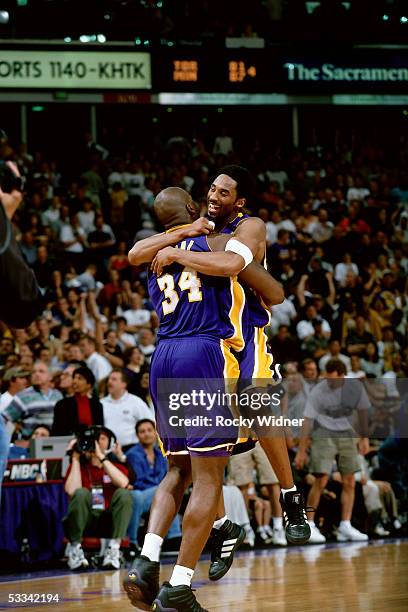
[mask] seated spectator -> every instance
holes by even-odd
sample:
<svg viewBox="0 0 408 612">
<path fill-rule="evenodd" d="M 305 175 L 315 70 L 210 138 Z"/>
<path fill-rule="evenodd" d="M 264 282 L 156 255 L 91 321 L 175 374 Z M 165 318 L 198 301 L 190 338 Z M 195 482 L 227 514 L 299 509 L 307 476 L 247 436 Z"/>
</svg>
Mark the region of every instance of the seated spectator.
<svg viewBox="0 0 408 612">
<path fill-rule="evenodd" d="M 109 394 L 101 400 L 103 407 L 105 425 L 114 432 L 125 453 L 138 442 L 135 428 L 137 423 L 144 419 L 152 419 L 152 412 L 142 399 L 128 392 L 129 379 L 123 369 L 115 369 L 112 370 L 108 378 L 107 388 Z"/>
<path fill-rule="evenodd" d="M 364 370 L 362 370 L 361 365 L 360 357 L 357 355 L 352 355 L 350 360 L 351 364 L 350 372 L 349 370 L 346 374 L 347 378 L 351 378 L 362 379 L 366 377 Z"/>
<path fill-rule="evenodd" d="M 7 368 L 3 377 L 2 392 L 0 399 L 0 414 L 7 408 L 17 394 L 28 387 L 31 372 L 27 370 L 24 370 L 20 367 Z"/>
<path fill-rule="evenodd" d="M 328 352 L 320 358 L 319 363 L 319 370 L 324 373 L 326 364 L 332 359 L 338 359 L 343 362 L 346 368 L 347 372 L 349 372 L 351 368 L 350 358 L 345 355 L 341 353 L 341 348 L 340 344 L 338 340 L 331 340 L 328 348 Z"/>
<path fill-rule="evenodd" d="M 92 201 L 89 197 L 85 197 L 82 202 L 82 209 L 78 213 L 79 223 L 81 227 L 85 232 L 86 236 L 96 228 L 94 223 L 95 219 L 95 215 L 94 206 Z"/>
<path fill-rule="evenodd" d="M 329 340 L 323 331 L 323 319 L 320 317 L 318 317 L 311 322 L 314 328 L 314 335 L 310 337 L 302 344 L 302 348 L 306 354 L 311 356 L 316 360 L 320 358 L 326 353 L 329 344 Z"/>
<path fill-rule="evenodd" d="M 386 528 L 390 528 L 393 531 L 398 531 L 401 527 L 401 523 L 398 516 L 398 509 L 396 497 L 389 482 L 377 480 L 373 480 L 370 476 L 369 466 L 367 460 L 359 454 L 360 467 L 360 471 L 355 474 L 356 480 L 362 484 L 364 499 L 370 522 L 369 528 L 371 533 L 376 536 L 383 537 L 390 535 Z"/>
<path fill-rule="evenodd" d="M 355 320 L 355 328 L 348 333 L 345 344 L 348 355 L 357 354 L 361 354 L 365 351 L 366 347 L 369 343 L 375 343 L 374 336 L 370 332 L 366 331 L 366 321 L 363 315 L 358 315 Z"/>
<path fill-rule="evenodd" d="M 31 455 L 30 448 L 30 440 L 40 438 L 48 438 L 51 434 L 50 430 L 47 426 L 41 425 L 37 425 L 34 429 L 30 437 L 26 440 L 17 440 L 12 444 L 10 444 L 9 452 L 8 456 L 8 460 L 14 460 L 36 458 Z"/>
<path fill-rule="evenodd" d="M 126 331 L 129 333 L 135 334 L 144 327 L 150 324 L 151 316 L 151 312 L 143 308 L 142 297 L 137 293 L 133 293 L 131 297 L 131 308 L 123 313 L 127 323 L 127 327 Z"/>
<path fill-rule="evenodd" d="M 347 274 L 350 272 L 355 276 L 359 276 L 359 271 L 357 266 L 354 262 L 353 264 L 350 253 L 345 253 L 343 257 L 343 262 L 336 265 L 334 275 L 335 279 L 340 286 L 345 286 Z"/>
<path fill-rule="evenodd" d="M 154 422 L 149 419 L 143 419 L 136 424 L 136 434 L 140 443 L 132 447 L 126 454 L 128 462 L 136 475 L 136 480 L 132 483 L 133 511 L 128 530 L 131 543 L 137 548 L 137 535 L 142 515 L 149 512 L 156 490 L 168 471 L 168 462 L 157 445 L 157 434 Z M 179 516 L 177 515 L 171 525 L 167 535 L 167 539 L 181 537 L 181 532 Z"/>
<path fill-rule="evenodd" d="M 312 236 L 313 239 L 316 243 L 321 244 L 327 241 L 331 238 L 333 231 L 334 225 L 329 219 L 329 215 L 327 209 L 323 207 L 320 207 L 318 213 L 318 219 L 313 229 Z"/>
<path fill-rule="evenodd" d="M 51 373 L 47 365 L 41 361 L 37 361 L 34 365 L 31 378 L 32 385 L 16 394 L 11 402 L 3 412 L 5 420 L 12 423 L 22 422 L 23 428 L 23 435 L 31 435 L 34 427 L 38 425 L 45 425 L 51 428 L 54 416 L 54 408 L 56 404 L 62 397 L 61 392 L 51 387 Z"/>
<path fill-rule="evenodd" d="M 369 342 L 366 346 L 364 351 L 363 356 L 360 360 L 361 366 L 364 371 L 366 375 L 372 375 L 378 378 L 382 376 L 384 369 L 384 360 L 379 358 L 378 349 L 378 345 L 374 342 Z"/>
<path fill-rule="evenodd" d="M 317 312 L 315 306 L 310 305 L 306 307 L 305 314 L 305 318 L 299 321 L 296 327 L 296 331 L 299 339 L 305 341 L 311 337 L 315 336 L 315 328 L 312 322 L 317 319 Z M 326 337 L 330 337 L 331 331 L 330 325 L 328 323 L 324 318 L 321 322 L 322 328 L 322 332 Z"/>
<path fill-rule="evenodd" d="M 155 338 L 154 334 L 152 330 L 147 328 L 142 328 L 139 333 L 139 348 L 145 357 L 147 363 L 150 363 L 151 357 L 156 347 L 155 342 Z"/>
<path fill-rule="evenodd" d="M 263 450 L 258 443 L 253 449 L 239 455 L 231 456 L 229 463 L 229 475 L 232 483 L 240 488 L 247 502 L 255 492 L 255 490 L 251 493 L 251 484 L 253 480 L 253 472 L 256 470 L 258 484 L 267 488 L 270 504 L 269 509 L 272 508 L 273 520 L 273 529 L 271 529 L 270 524 L 271 513 L 269 513 L 269 520 L 258 525 L 257 532 L 262 541 L 286 546 L 286 538 L 282 520 L 282 510 L 279 502 L 280 490 L 279 483 L 273 471 Z M 264 505 L 260 503 L 260 514 L 264 514 Z M 249 497 L 248 490 L 250 491 Z"/>
<path fill-rule="evenodd" d="M 123 353 L 120 347 L 116 331 L 110 328 L 106 334 L 106 338 L 103 343 L 104 355 L 113 367 L 124 367 Z"/>
<path fill-rule="evenodd" d="M 54 412 L 54 421 L 52 427 L 52 434 L 56 436 L 66 436 L 72 434 L 77 433 L 82 426 L 100 425 L 104 425 L 103 411 L 103 407 L 100 401 L 93 395 L 93 391 L 95 384 L 95 378 L 92 372 L 89 368 L 81 366 L 75 368 L 72 374 L 72 387 L 73 395 L 64 398 L 57 402 Z M 64 372 L 69 372 L 74 366 L 68 366 Z"/>
<path fill-rule="evenodd" d="M 120 346 L 123 351 L 136 346 L 136 342 L 134 334 L 127 333 L 126 329 L 127 325 L 127 322 L 125 317 L 120 316 L 116 318 L 116 328 L 118 340 Z"/>
<path fill-rule="evenodd" d="M 89 335 L 85 335 L 80 342 L 80 347 L 84 355 L 88 367 L 93 373 L 97 383 L 98 383 L 109 375 L 112 370 L 112 367 L 109 362 L 108 359 L 96 351 L 96 342 L 95 338 Z"/>
<path fill-rule="evenodd" d="M 127 488 L 129 484 L 128 471 L 123 464 L 114 462 L 110 459 L 109 452 L 115 438 L 111 431 L 102 427 L 97 433 L 93 451 L 78 452 L 77 439 L 70 442 L 71 462 L 65 477 L 65 490 L 70 499 L 66 516 L 64 518 L 64 530 L 69 543 L 67 548 L 68 566 L 71 570 L 89 567 L 82 548 L 81 541 L 84 534 L 95 535 L 109 539 L 102 563 L 103 568 L 120 569 L 120 541 L 125 537 L 132 511 L 132 500 L 131 493 Z"/>
</svg>

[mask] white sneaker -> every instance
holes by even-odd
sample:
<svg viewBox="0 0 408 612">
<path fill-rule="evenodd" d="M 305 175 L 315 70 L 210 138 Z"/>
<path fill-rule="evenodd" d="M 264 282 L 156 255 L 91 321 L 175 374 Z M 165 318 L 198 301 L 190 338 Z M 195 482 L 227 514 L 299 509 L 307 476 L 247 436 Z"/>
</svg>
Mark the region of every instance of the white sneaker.
<svg viewBox="0 0 408 612">
<path fill-rule="evenodd" d="M 381 523 L 378 523 L 374 529 L 374 533 L 380 537 L 385 537 L 390 535 L 390 532 L 385 529 Z"/>
<path fill-rule="evenodd" d="M 110 567 L 114 569 L 120 569 L 120 546 L 115 546 L 109 545 L 105 552 L 103 561 L 102 566 L 106 568 Z"/>
<path fill-rule="evenodd" d="M 67 552 L 68 560 L 68 567 L 72 570 L 83 568 L 89 568 L 89 563 L 85 557 L 84 552 L 80 543 L 73 545 L 71 544 L 68 548 Z"/>
<path fill-rule="evenodd" d="M 248 545 L 252 548 L 254 548 L 255 544 L 255 534 L 252 528 L 248 525 L 249 526 L 244 525 L 244 528 L 246 532 L 246 537 L 243 543 Z"/>
<path fill-rule="evenodd" d="M 267 531 L 266 531 L 264 526 L 261 526 L 257 528 L 257 533 L 263 543 L 268 544 L 270 544 L 272 541 L 272 535 L 268 535 Z"/>
<path fill-rule="evenodd" d="M 285 531 L 283 527 L 279 528 L 274 528 L 273 531 L 273 536 L 272 541 L 274 545 L 285 546 L 287 546 L 287 543 Z"/>
<path fill-rule="evenodd" d="M 339 526 L 338 530 L 336 535 L 337 541 L 341 542 L 350 541 L 368 541 L 368 535 L 358 531 L 358 530 L 350 525 L 346 526 Z"/>
<path fill-rule="evenodd" d="M 311 531 L 311 535 L 308 541 L 309 544 L 318 544 L 327 542 L 325 537 L 314 524 L 309 523 L 309 524 Z"/>
</svg>

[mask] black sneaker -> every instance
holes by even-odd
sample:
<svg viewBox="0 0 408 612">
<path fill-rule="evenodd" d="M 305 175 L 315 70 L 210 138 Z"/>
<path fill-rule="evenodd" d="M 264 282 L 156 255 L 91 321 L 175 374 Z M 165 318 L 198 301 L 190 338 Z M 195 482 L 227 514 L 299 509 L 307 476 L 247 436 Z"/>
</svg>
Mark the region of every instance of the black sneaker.
<svg viewBox="0 0 408 612">
<path fill-rule="evenodd" d="M 159 590 L 159 585 L 160 563 L 150 561 L 146 556 L 141 556 L 135 560 L 127 576 L 123 579 L 123 586 L 132 605 L 142 609 L 150 609 L 142 606 L 151 606 Z"/>
<path fill-rule="evenodd" d="M 159 593 L 153 603 L 151 610 L 155 612 L 209 612 L 198 603 L 191 587 L 184 585 L 172 587 L 169 582 L 164 582 Z"/>
<path fill-rule="evenodd" d="M 216 581 L 220 579 L 228 572 L 233 562 L 234 553 L 244 541 L 246 536 L 245 529 L 237 524 L 233 523 L 227 519 L 220 529 L 212 529 L 211 534 L 211 561 L 209 571 L 209 580 Z"/>
<path fill-rule="evenodd" d="M 297 544 L 303 544 L 307 542 L 311 535 L 311 530 L 307 520 L 306 510 L 304 498 L 301 492 L 297 491 L 286 492 L 285 497 L 281 492 L 280 501 L 283 513 L 283 522 L 285 529 L 287 539 L 290 543 Z"/>
</svg>

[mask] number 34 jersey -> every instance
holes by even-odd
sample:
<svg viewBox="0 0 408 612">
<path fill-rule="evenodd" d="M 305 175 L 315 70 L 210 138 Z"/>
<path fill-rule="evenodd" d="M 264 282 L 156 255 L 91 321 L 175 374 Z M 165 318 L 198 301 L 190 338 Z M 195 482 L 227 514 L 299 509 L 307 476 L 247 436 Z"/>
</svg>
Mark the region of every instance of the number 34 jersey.
<svg viewBox="0 0 408 612">
<path fill-rule="evenodd" d="M 216 340 L 225 339 L 227 346 L 239 352 L 244 348 L 243 329 L 248 315 L 246 305 L 245 292 L 235 278 L 224 278 L 204 275 L 179 264 L 174 264 L 166 268 L 160 277 L 150 273 L 148 281 L 149 294 L 160 321 L 158 336 L 159 340 L 200 336 Z M 176 247 L 194 252 L 211 252 L 205 235 L 181 241 Z"/>
</svg>

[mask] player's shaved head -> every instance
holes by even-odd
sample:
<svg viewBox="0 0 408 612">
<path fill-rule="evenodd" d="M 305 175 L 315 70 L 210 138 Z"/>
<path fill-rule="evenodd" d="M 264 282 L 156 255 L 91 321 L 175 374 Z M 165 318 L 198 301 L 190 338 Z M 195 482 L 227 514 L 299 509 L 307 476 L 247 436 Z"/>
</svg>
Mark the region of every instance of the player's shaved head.
<svg viewBox="0 0 408 612">
<path fill-rule="evenodd" d="M 198 207 L 193 201 L 189 193 L 183 189 L 178 187 L 168 187 L 159 192 L 154 203 L 154 210 L 160 223 L 167 229 L 177 225 L 190 223 L 196 219 L 199 215 Z"/>
</svg>

